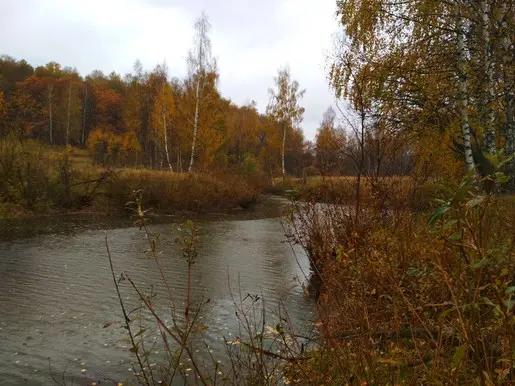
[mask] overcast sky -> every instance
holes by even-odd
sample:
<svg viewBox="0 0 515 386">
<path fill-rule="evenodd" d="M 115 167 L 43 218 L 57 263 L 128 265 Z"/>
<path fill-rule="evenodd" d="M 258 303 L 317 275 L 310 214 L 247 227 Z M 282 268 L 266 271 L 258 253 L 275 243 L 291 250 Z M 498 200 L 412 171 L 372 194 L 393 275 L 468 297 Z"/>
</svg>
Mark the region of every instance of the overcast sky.
<svg viewBox="0 0 515 386">
<path fill-rule="evenodd" d="M 172 76 L 183 77 L 186 72 L 186 57 L 193 41 L 193 23 L 204 9 L 213 27 L 211 36 L 214 55 L 218 61 L 221 94 L 238 104 L 257 101 L 259 110 L 264 112 L 268 99 L 268 90 L 279 67 L 289 65 L 293 76 L 306 91 L 302 104 L 306 109 L 303 125 L 306 138 L 313 139 L 323 113 L 333 100 L 327 85 L 326 57 L 332 46 L 332 36 L 339 28 L 334 18 L 336 0 L 0 0 L 0 53 L 26 60 L 35 67 L 54 60 L 65 66 L 75 67 L 83 76 L 98 68 L 107 74 L 113 70 L 122 75 L 130 72 L 136 59 L 140 59 L 147 70 L 166 60 Z"/>
</svg>

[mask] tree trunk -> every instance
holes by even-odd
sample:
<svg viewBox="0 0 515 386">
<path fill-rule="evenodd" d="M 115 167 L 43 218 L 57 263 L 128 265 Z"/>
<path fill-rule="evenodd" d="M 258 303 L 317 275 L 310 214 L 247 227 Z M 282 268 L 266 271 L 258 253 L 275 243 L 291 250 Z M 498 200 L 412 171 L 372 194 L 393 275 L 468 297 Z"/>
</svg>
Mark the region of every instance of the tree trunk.
<svg viewBox="0 0 515 386">
<path fill-rule="evenodd" d="M 196 142 L 197 135 L 198 129 L 199 107 L 200 97 L 200 74 L 197 75 L 196 94 L 196 103 L 193 130 L 193 135 L 191 153 L 190 162 L 188 170 L 188 172 L 191 172 L 193 167 Z"/>
<path fill-rule="evenodd" d="M 283 132 L 282 151 L 282 169 L 283 179 L 284 181 L 286 176 L 285 165 L 285 151 L 286 133 L 286 124 L 283 123 Z"/>
<path fill-rule="evenodd" d="M 366 119 L 362 96 L 360 94 L 360 106 L 361 112 L 360 116 L 361 120 L 360 125 L 360 140 L 359 138 L 360 146 L 360 153 L 359 164 L 357 170 L 356 193 L 356 197 L 355 218 L 356 224 L 359 224 L 360 215 L 361 195 L 361 179 L 363 171 L 365 160 L 364 144 L 365 138 L 365 119 Z"/>
<path fill-rule="evenodd" d="M 179 164 L 178 169 L 181 174 L 183 172 L 182 161 L 182 151 L 179 146 L 179 151 L 178 162 Z"/>
<path fill-rule="evenodd" d="M 164 142 L 164 146 L 166 158 L 170 172 L 173 172 L 172 164 L 171 164 L 169 152 L 168 147 L 167 128 L 166 123 L 166 116 L 165 105 L 166 107 L 165 100 L 165 83 L 163 83 L 162 91 L 163 95 L 163 112 L 162 110 L 163 116 L 163 128 Z"/>
<path fill-rule="evenodd" d="M 88 92 L 87 83 L 85 83 L 85 91 L 84 102 L 83 119 L 82 128 L 81 139 L 81 143 L 83 147 L 85 144 L 85 134 L 86 120 L 87 108 L 87 104 Z"/>
<path fill-rule="evenodd" d="M 48 90 L 49 110 L 49 138 L 51 143 L 53 143 L 53 121 L 52 114 L 53 94 L 53 85 L 49 85 Z"/>
<path fill-rule="evenodd" d="M 70 127 L 71 107 L 71 85 L 72 85 L 70 80 L 69 84 L 68 93 L 68 104 L 67 117 L 66 136 L 65 143 L 67 147 L 69 143 L 69 131 Z"/>
<path fill-rule="evenodd" d="M 163 114 L 163 125 L 164 141 L 164 145 L 166 157 L 170 172 L 173 172 L 172 164 L 171 163 L 168 148 L 167 128 L 166 127 L 166 116 L 167 115 Z"/>
<path fill-rule="evenodd" d="M 486 83 L 484 86 L 483 95 L 484 95 L 482 108 L 485 109 L 484 126 L 484 145 L 489 154 L 495 154 L 496 150 L 496 141 L 494 127 L 494 112 L 492 105 L 494 98 L 493 71 L 491 60 L 491 42 L 489 29 L 490 27 L 489 5 L 487 0 L 482 0 L 481 3 L 482 28 L 483 52 L 483 61 Z"/>
<path fill-rule="evenodd" d="M 465 66 L 466 59 L 466 55 L 464 39 L 463 20 L 461 13 L 461 7 L 459 3 L 457 3 L 457 13 L 456 28 L 457 38 L 458 60 L 457 66 L 458 68 L 459 88 L 458 97 L 461 107 L 460 118 L 460 122 L 464 144 L 464 153 L 466 166 L 468 171 L 474 170 L 474 162 L 472 154 L 471 139 L 470 127 L 468 117 L 468 78 Z"/>
<path fill-rule="evenodd" d="M 515 154 L 515 121 L 514 117 L 515 101 L 513 87 L 513 79 L 512 75 L 513 57 L 514 54 L 513 49 L 509 35 L 509 27 L 507 21 L 506 21 L 509 16 L 509 11 L 506 2 L 502 2 L 501 12 L 503 17 L 501 24 L 502 44 L 503 49 L 502 52 L 504 75 L 504 90 L 505 112 L 505 125 L 504 129 L 505 133 L 505 156 L 511 156 Z M 511 178 L 509 185 L 510 185 L 511 191 L 515 191 L 515 160 L 512 160 L 507 166 L 507 173 Z"/>
</svg>

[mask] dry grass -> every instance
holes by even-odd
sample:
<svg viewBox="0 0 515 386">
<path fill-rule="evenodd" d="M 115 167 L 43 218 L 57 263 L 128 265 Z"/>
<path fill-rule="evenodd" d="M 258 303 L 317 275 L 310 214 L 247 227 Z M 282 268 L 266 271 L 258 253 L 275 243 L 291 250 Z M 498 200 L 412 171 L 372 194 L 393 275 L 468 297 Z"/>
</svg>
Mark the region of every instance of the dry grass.
<svg viewBox="0 0 515 386">
<path fill-rule="evenodd" d="M 59 210 L 90 210 L 108 213 L 119 213 L 125 211 L 125 206 L 135 191 L 142 191 L 145 207 L 150 208 L 157 212 L 169 213 L 182 210 L 195 211 L 206 211 L 250 206 L 259 196 L 259 188 L 249 179 L 226 173 L 198 174 L 182 174 L 143 169 L 104 168 L 93 164 L 86 150 L 43 145 L 35 141 L 20 142 L 14 139 L 0 140 L 0 179 L 4 182 L 0 187 L 0 202 L 3 208 L 0 212 L 0 216 L 5 217 L 17 216 L 20 211 L 12 208 L 24 208 L 30 212 L 41 213 Z"/>
<path fill-rule="evenodd" d="M 449 205 L 438 221 L 428 226 L 428 213 L 417 214 L 409 210 L 385 213 L 373 205 L 361 211 L 358 218 L 338 205 L 319 205 L 304 202 L 298 204 L 293 216 L 291 236 L 308 250 L 314 273 L 312 282 L 317 302 L 324 343 L 319 351 L 315 351 L 302 372 L 293 369 L 289 378 L 296 384 L 441 384 L 449 385 L 468 384 L 513 384 L 515 377 L 515 321 L 512 296 L 515 291 L 515 202 L 511 199 L 488 196 L 472 184 L 449 189 L 441 198 Z"/>
<path fill-rule="evenodd" d="M 216 209 L 229 209 L 237 207 L 246 207 L 257 199 L 259 191 L 245 180 L 236 176 L 227 175 L 186 174 L 173 173 L 164 171 L 157 171 L 142 169 L 122 169 L 117 171 L 118 177 L 110 182 L 104 189 L 109 202 L 117 206 L 128 201 L 129 195 L 133 192 L 143 190 L 143 206 L 159 211 L 170 212 L 181 210 L 196 211 L 204 211 Z"/>
<path fill-rule="evenodd" d="M 430 199 L 430 195 L 422 189 L 423 183 L 410 176 L 390 176 L 388 177 L 375 178 L 361 177 L 360 199 L 363 205 L 368 206 L 374 205 L 380 208 L 388 206 L 390 209 L 403 208 L 408 205 L 413 209 L 427 209 Z M 353 176 L 324 177 L 317 176 L 304 179 L 295 178 L 277 179 L 272 192 L 278 194 L 291 194 L 296 198 L 304 201 L 334 203 L 346 205 L 354 205 L 356 201 L 356 192 L 357 178 Z"/>
</svg>

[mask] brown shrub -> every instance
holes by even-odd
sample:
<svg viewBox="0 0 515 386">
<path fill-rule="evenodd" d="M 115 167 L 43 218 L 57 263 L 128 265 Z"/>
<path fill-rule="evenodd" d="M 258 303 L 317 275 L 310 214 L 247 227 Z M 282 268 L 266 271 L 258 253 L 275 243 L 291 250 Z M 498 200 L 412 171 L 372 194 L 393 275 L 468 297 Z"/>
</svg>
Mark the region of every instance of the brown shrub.
<svg viewBox="0 0 515 386">
<path fill-rule="evenodd" d="M 453 188 L 446 187 L 441 195 L 442 206 L 434 212 L 428 227 L 428 213 L 415 213 L 409 210 L 383 212 L 373 205 L 365 206 L 357 218 L 351 208 L 335 204 L 297 203 L 290 224 L 291 237 L 302 244 L 308 253 L 312 264 L 312 291 L 317 299 L 323 341 L 321 350 L 313 352 L 303 371 L 293 370 L 289 377 L 299 383 L 324 384 L 510 384 L 515 381 L 515 318 L 513 313 L 515 290 L 515 206 L 512 200 L 485 195 L 471 179 Z"/>
</svg>

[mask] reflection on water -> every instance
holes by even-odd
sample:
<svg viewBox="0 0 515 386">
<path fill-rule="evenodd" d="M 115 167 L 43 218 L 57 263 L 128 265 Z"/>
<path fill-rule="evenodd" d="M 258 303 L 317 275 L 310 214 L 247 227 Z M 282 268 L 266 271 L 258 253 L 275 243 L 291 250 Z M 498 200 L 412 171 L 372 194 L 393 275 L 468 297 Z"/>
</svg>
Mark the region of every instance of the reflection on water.
<svg viewBox="0 0 515 386">
<path fill-rule="evenodd" d="M 102 380 L 106 377 L 120 379 L 130 377 L 131 357 L 121 321 L 119 306 L 110 274 L 104 243 L 106 231 L 94 229 L 79 231 L 70 233 L 55 233 L 0 242 L 0 339 L 2 346 L 0 353 L 0 385 L 52 384 L 49 372 L 49 357 L 54 371 L 61 373 L 66 367 L 66 373 L 80 378 L 84 368 L 89 379 Z M 266 301 L 267 309 L 273 314 L 282 299 L 294 323 L 303 330 L 310 325 L 312 306 L 295 279 L 304 277 L 301 269 L 308 270 L 309 265 L 305 256 L 299 253 L 295 254 L 285 239 L 280 221 L 273 218 L 250 220 L 230 218 L 226 220 L 199 220 L 200 231 L 199 256 L 193 268 L 193 300 L 209 299 L 200 316 L 203 324 L 209 326 L 205 337 L 215 356 L 222 358 L 225 351 L 221 338 L 229 338 L 238 333 L 234 306 L 229 287 L 236 293 L 261 295 Z M 154 261 L 145 258 L 148 244 L 143 231 L 133 227 L 108 229 L 107 233 L 116 272 L 126 271 L 145 292 L 152 285 L 158 295 L 154 302 L 167 321 L 171 319 Z M 176 224 L 156 224 L 149 227 L 151 232 L 159 234 L 158 248 L 160 261 L 164 268 L 176 302 L 183 303 L 186 293 L 187 265 L 181 253 L 181 245 L 176 242 L 178 234 Z M 122 296 L 129 306 L 138 304 L 138 299 L 125 282 L 121 282 Z M 154 329 L 149 333 L 157 338 L 158 330 L 154 322 Z M 103 328 L 104 322 L 115 322 L 110 328 Z M 268 316 L 271 325 L 275 319 L 272 314 Z"/>
</svg>

